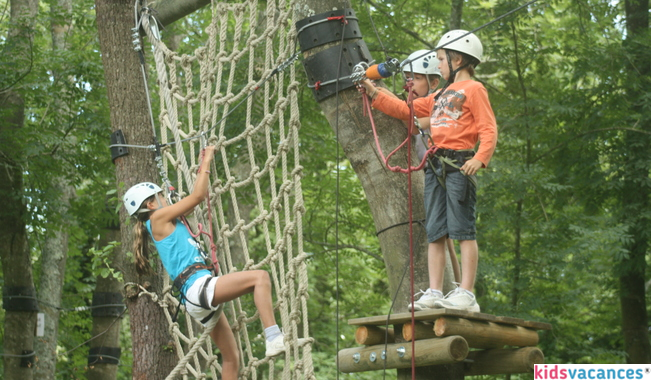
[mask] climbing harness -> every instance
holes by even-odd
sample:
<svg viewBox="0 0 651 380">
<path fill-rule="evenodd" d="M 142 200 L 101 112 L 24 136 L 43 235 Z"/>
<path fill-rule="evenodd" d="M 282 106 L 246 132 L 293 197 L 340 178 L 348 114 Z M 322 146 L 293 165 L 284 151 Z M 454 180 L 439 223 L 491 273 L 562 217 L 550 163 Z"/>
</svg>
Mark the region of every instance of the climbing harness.
<svg viewBox="0 0 651 380">
<path fill-rule="evenodd" d="M 209 278 L 204 282 L 199 294 L 199 300 L 200 304 L 196 304 L 189 300 L 182 291 L 182 289 L 188 279 L 201 270 L 207 270 L 211 271 L 214 267 L 199 263 L 195 263 L 185 268 L 174 280 L 172 289 L 178 293 L 179 302 L 183 303 L 184 301 L 207 310 L 211 310 L 211 300 L 208 299 L 207 294 L 207 288 L 210 282 Z M 215 313 L 215 310 L 199 322 L 203 324 L 209 321 Z M 172 320 L 176 322 L 180 308 L 177 308 Z"/>
</svg>

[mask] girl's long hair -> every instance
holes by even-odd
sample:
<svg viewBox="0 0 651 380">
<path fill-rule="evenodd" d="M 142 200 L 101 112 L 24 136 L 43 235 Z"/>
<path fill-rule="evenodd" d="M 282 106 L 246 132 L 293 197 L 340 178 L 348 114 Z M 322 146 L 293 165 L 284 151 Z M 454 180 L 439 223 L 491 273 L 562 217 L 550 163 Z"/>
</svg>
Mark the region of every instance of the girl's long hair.
<svg viewBox="0 0 651 380">
<path fill-rule="evenodd" d="M 137 273 L 141 275 L 149 275 L 152 271 L 149 263 L 150 243 L 149 233 L 146 227 L 145 223 L 149 218 L 149 213 L 146 212 L 136 214 L 137 220 L 134 227 L 134 240 L 133 249 Z M 139 209 L 145 208 L 144 205 L 154 199 L 154 195 L 144 201 Z"/>
</svg>

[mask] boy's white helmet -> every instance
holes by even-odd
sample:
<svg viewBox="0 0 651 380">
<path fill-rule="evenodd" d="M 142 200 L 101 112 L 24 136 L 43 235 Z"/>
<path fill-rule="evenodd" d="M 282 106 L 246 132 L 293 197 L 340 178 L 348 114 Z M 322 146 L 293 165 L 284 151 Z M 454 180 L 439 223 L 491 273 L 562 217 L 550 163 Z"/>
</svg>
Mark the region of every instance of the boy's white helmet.
<svg viewBox="0 0 651 380">
<path fill-rule="evenodd" d="M 132 187 L 127 191 L 123 197 L 123 202 L 126 209 L 128 213 L 132 216 L 138 212 L 142 203 L 147 199 L 152 196 L 162 191 L 162 189 L 157 185 L 153 183 L 149 182 L 142 182 Z"/>
<path fill-rule="evenodd" d="M 424 50 L 418 50 L 409 55 L 407 59 L 401 63 L 403 73 L 410 72 L 428 75 L 436 75 L 441 76 L 441 72 L 438 68 L 439 62 L 434 51 Z"/>
<path fill-rule="evenodd" d="M 475 58 L 481 63 L 483 52 L 483 47 L 480 41 L 476 35 L 465 30 L 458 30 L 453 30 L 446 33 L 440 40 L 437 46 L 443 49 L 454 50 L 468 55 Z"/>
</svg>

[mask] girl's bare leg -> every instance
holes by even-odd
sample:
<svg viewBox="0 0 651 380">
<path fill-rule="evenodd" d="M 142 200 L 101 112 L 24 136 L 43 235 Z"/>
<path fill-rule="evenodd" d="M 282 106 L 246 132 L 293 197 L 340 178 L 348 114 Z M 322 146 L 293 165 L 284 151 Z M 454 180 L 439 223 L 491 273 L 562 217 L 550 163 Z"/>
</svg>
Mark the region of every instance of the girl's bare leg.
<svg viewBox="0 0 651 380">
<path fill-rule="evenodd" d="M 221 276 L 215 286 L 215 291 L 212 303 L 213 306 L 233 300 L 245 294 L 253 293 L 254 301 L 264 328 L 272 326 L 276 324 L 273 309 L 270 278 L 268 272 L 263 270 L 254 270 L 228 274 Z"/>
<path fill-rule="evenodd" d="M 210 333 L 211 337 L 222 354 L 222 380 L 237 380 L 239 369 L 239 361 L 240 357 L 235 338 L 227 320 L 224 314 L 222 313 L 216 325 Z"/>
</svg>

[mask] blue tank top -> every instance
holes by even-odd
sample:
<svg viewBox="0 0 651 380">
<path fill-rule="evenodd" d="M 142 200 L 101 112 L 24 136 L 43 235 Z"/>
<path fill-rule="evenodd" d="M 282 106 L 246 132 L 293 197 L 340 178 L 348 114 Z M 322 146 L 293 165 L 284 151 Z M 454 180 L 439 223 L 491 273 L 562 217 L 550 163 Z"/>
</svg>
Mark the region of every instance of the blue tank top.
<svg viewBox="0 0 651 380">
<path fill-rule="evenodd" d="M 151 237 L 154 242 L 160 258 L 166 270 L 173 281 L 184 269 L 193 264 L 205 262 L 199 250 L 199 246 L 195 239 L 191 236 L 187 228 L 178 218 L 175 222 L 175 229 L 171 234 L 159 241 L 155 240 L 152 234 L 150 220 L 145 221 L 146 227 Z M 191 275 L 180 290 L 184 294 L 197 279 L 207 275 L 211 275 L 210 270 L 202 269 Z"/>
</svg>

